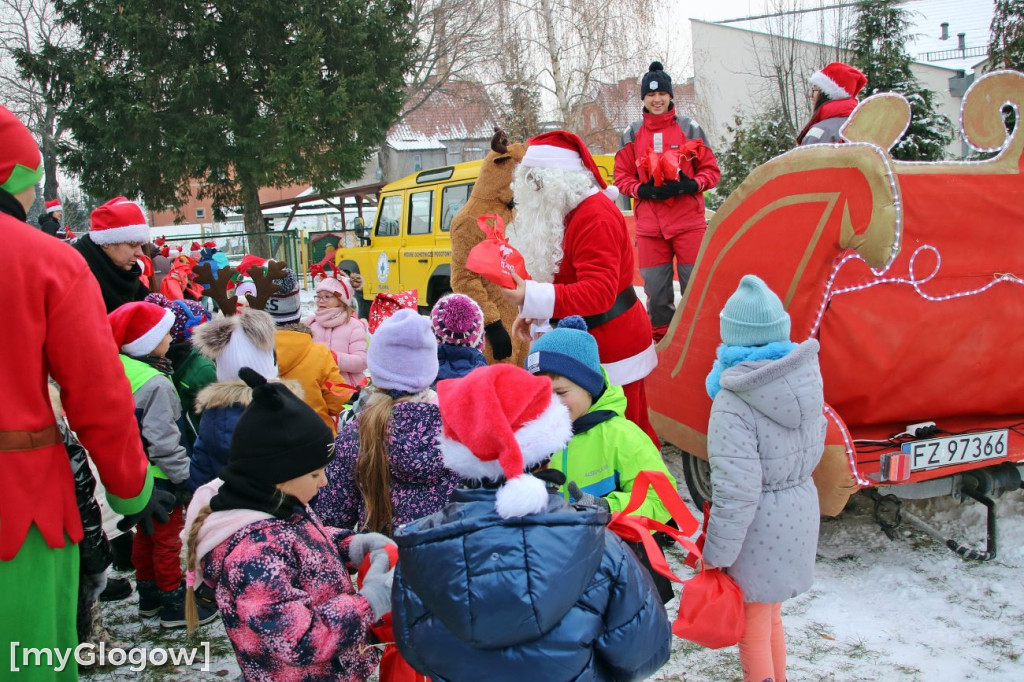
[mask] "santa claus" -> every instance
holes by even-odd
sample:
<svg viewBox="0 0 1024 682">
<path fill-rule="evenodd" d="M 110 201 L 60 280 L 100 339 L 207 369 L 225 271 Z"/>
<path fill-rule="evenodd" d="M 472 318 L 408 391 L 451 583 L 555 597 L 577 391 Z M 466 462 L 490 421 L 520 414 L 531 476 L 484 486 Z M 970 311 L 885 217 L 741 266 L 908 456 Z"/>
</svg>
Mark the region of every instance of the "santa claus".
<svg viewBox="0 0 1024 682">
<path fill-rule="evenodd" d="M 613 201 L 618 191 L 606 185 L 588 149 L 577 135 L 563 131 L 553 131 L 530 138 L 528 149 L 515 173 L 513 187 L 518 215 L 509 228 L 510 243 L 521 252 L 532 280 L 524 281 L 515 276 L 517 288 L 501 290 L 508 301 L 521 309 L 513 328 L 514 334 L 529 340 L 547 328 L 551 319 L 581 314 L 598 344 L 600 359 L 611 384 L 622 386 L 627 399 L 626 417 L 643 428 L 657 445 L 658 439 L 648 418 L 644 379 L 658 363 L 649 319 L 632 286 L 634 270 L 633 253 L 624 219 Z"/>
</svg>

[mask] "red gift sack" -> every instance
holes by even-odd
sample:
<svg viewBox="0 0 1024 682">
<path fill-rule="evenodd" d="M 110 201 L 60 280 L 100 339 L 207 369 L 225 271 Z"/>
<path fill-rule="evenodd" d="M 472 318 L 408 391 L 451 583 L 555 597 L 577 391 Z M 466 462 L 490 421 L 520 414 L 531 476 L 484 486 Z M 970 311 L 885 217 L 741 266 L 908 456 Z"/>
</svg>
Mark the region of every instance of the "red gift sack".
<svg viewBox="0 0 1024 682">
<path fill-rule="evenodd" d="M 635 479 L 628 504 L 623 510 L 612 515 L 608 528 L 627 541 L 643 543 L 652 568 L 668 578 L 683 585 L 678 614 L 672 626 L 672 634 L 710 648 L 720 648 L 736 644 L 742 636 L 745 626 L 744 602 L 741 588 L 721 569 L 708 569 L 703 566 L 701 549 L 687 537 L 697 530 L 698 523 L 663 472 L 641 471 Z M 655 531 L 663 532 L 674 538 L 689 554 L 687 561 L 699 565 L 698 573 L 692 578 L 684 581 L 671 571 L 660 548 L 651 535 Z M 646 500 L 649 488 L 653 488 L 678 526 L 676 529 L 646 517 L 628 516 Z"/>
<path fill-rule="evenodd" d="M 471 249 L 466 260 L 466 268 L 479 274 L 489 281 L 503 288 L 513 289 L 517 286 L 510 273 L 514 271 L 524 280 L 530 279 L 522 255 L 510 245 L 505 235 L 505 226 L 501 217 L 495 214 L 488 214 L 477 217 L 478 226 L 486 235 L 485 239 Z"/>
<path fill-rule="evenodd" d="M 369 628 L 380 643 L 385 644 L 380 662 L 378 679 L 382 682 L 430 682 L 428 677 L 416 672 L 404 659 L 399 652 L 394 638 L 391 613 L 388 613 L 379 621 Z M 367 554 L 357 572 L 357 586 L 361 589 L 364 576 L 369 567 L 371 555 Z M 391 566 L 396 565 L 398 558 L 398 550 L 396 545 L 388 545 L 384 548 L 388 554 Z"/>
</svg>

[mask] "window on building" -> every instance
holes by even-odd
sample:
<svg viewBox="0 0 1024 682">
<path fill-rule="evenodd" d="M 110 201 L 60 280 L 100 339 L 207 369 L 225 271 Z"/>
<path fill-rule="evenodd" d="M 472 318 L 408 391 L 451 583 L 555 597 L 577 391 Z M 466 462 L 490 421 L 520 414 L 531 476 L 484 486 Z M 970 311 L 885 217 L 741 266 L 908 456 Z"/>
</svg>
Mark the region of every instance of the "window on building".
<svg viewBox="0 0 1024 682">
<path fill-rule="evenodd" d="M 432 206 L 433 190 L 425 191 L 412 194 L 410 198 L 410 221 L 408 231 L 408 235 L 422 235 L 431 233 L 433 226 L 433 213 Z"/>
<path fill-rule="evenodd" d="M 197 220 L 202 220 L 206 219 L 206 208 L 198 207 L 195 212 Z"/>
<path fill-rule="evenodd" d="M 422 162 L 422 158 L 421 154 L 415 154 L 413 158 L 414 164 L 414 171 L 419 171 L 423 169 Z"/>
<path fill-rule="evenodd" d="M 448 232 L 450 229 L 451 223 L 455 215 L 467 202 L 473 187 L 473 183 L 451 186 L 444 188 L 442 195 L 441 231 Z"/>
</svg>

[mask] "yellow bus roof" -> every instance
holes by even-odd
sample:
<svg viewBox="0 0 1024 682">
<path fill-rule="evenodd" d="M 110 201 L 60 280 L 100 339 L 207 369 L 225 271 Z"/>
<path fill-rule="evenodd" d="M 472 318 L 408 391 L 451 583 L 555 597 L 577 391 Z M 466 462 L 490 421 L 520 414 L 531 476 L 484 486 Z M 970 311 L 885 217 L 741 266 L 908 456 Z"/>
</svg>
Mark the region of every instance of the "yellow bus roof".
<svg viewBox="0 0 1024 682">
<path fill-rule="evenodd" d="M 387 193 L 422 187 L 429 187 L 441 184 L 450 184 L 465 180 L 475 180 L 479 175 L 480 169 L 483 159 L 451 165 L 422 170 L 387 184 L 382 188 L 381 193 Z M 594 159 L 608 184 L 612 184 L 613 179 L 614 155 L 595 155 Z"/>
</svg>

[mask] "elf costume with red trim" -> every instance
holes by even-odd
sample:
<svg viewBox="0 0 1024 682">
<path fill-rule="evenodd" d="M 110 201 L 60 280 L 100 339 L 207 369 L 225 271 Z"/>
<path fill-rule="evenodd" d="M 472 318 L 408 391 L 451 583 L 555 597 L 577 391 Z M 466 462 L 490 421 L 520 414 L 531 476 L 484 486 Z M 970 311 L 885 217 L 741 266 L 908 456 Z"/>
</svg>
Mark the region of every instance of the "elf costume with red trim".
<svg viewBox="0 0 1024 682">
<path fill-rule="evenodd" d="M 77 679 L 77 667 L 72 664 L 59 673 L 44 666 L 21 666 L 21 651 L 31 647 L 73 647 L 78 644 L 75 623 L 78 579 L 78 548 L 83 532 L 69 461 L 48 399 L 47 376 L 60 384 L 62 401 L 72 427 L 95 463 L 114 511 L 126 514 L 139 512 L 147 504 L 152 485 L 135 420 L 133 398 L 111 337 L 98 284 L 81 256 L 73 249 L 26 224 L 22 193 L 34 186 L 42 172 L 40 153 L 30 133 L 12 113 L 0 107 L 0 225 L 8 258 L 7 279 L 17 295 L 9 299 L 6 314 L 13 327 L 5 339 L 0 361 L 0 482 L 0 614 L 0 641 L 20 643 L 13 662 L 9 646 L 0 655 L 0 671 L 20 669 L 20 680 Z M 37 267 L 40 261 L 64 263 L 61 271 Z"/>
</svg>

